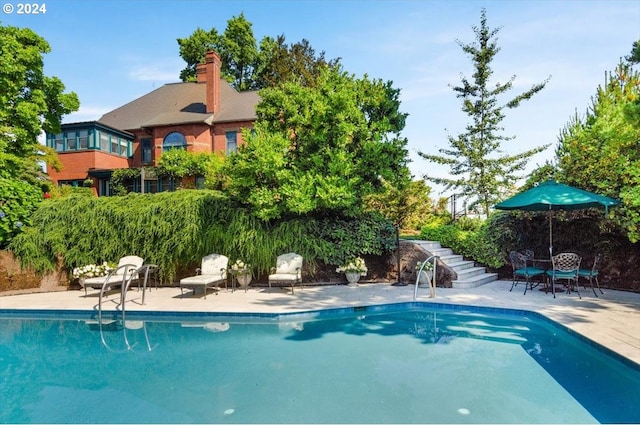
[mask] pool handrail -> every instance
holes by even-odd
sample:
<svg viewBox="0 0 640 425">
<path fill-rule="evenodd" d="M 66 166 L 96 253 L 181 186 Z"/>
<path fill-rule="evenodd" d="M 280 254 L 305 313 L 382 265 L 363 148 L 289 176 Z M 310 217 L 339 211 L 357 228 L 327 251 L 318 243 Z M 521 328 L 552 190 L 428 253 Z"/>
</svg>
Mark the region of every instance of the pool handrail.
<svg viewBox="0 0 640 425">
<path fill-rule="evenodd" d="M 422 264 L 420 268 L 417 273 L 414 291 L 413 301 L 417 301 L 417 292 L 419 287 L 420 279 L 421 274 L 425 267 L 430 261 L 433 263 L 432 274 L 431 278 L 429 280 L 429 292 L 430 290 L 429 298 L 435 298 L 436 293 L 435 293 L 437 270 L 437 259 L 440 257 L 436 255 L 432 255 L 425 260 Z"/>
</svg>

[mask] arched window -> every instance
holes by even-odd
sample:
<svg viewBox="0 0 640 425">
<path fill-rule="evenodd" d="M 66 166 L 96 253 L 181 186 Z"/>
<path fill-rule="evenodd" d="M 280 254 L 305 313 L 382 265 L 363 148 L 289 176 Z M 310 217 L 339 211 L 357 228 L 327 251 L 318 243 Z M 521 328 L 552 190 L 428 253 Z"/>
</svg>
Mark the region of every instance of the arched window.
<svg viewBox="0 0 640 425">
<path fill-rule="evenodd" d="M 185 149 L 187 144 L 186 141 L 185 136 L 179 132 L 171 132 L 164 138 L 163 143 L 163 153 L 172 149 Z"/>
</svg>

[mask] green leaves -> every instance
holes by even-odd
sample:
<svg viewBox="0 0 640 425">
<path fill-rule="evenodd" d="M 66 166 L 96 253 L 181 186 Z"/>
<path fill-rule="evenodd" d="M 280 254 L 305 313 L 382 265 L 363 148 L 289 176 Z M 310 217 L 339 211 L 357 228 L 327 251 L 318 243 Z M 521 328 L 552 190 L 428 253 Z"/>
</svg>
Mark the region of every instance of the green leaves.
<svg viewBox="0 0 640 425">
<path fill-rule="evenodd" d="M 55 153 L 39 143 L 38 138 L 43 130 L 55 132 L 59 130 L 62 116 L 78 109 L 79 103 L 75 93 L 63 94 L 64 86 L 58 78 L 44 76 L 42 55 L 51 51 L 48 43 L 29 28 L 4 27 L 0 25 L 0 208 L 4 215 L 0 220 L 0 247 L 4 247 L 12 237 L 18 233 L 21 226 L 28 223 L 30 214 L 42 199 L 43 191 L 50 189 L 50 182 L 40 166 L 40 160 L 55 168 L 59 166 Z"/>
<path fill-rule="evenodd" d="M 32 226 L 23 226 L 24 231 L 15 237 L 10 247 L 23 263 L 39 272 L 54 270 L 60 260 L 67 271 L 83 265 L 114 261 L 125 255 L 139 255 L 148 263 L 159 265 L 162 280 L 172 282 L 181 273 L 192 273 L 203 256 L 215 252 L 252 264 L 258 274 L 265 273 L 274 266 L 277 255 L 291 251 L 299 253 L 305 257 L 305 263 L 311 270 L 317 261 L 338 265 L 346 259 L 363 254 L 382 255 L 395 248 L 395 234 L 390 223 L 378 215 L 368 214 L 356 220 L 344 220 L 329 218 L 318 219 L 309 217 L 265 222 L 244 208 L 240 208 L 219 192 L 204 190 L 184 190 L 155 194 L 134 194 L 112 197 L 72 196 L 44 202 L 32 217 Z M 0 236 L 5 222 L 0 218 Z M 3 187 L 0 179 L 0 195 Z"/>
<path fill-rule="evenodd" d="M 561 177 L 565 182 L 593 192 L 620 199 L 623 204 L 611 210 L 610 218 L 625 231 L 629 240 L 634 243 L 640 240 L 640 218 L 638 211 L 640 204 L 640 193 L 637 188 L 640 187 L 640 149 L 640 74 L 624 63 L 620 63 L 614 72 L 609 77 L 604 87 L 599 87 L 585 118 L 574 117 L 560 133 L 557 154 Z"/>
<path fill-rule="evenodd" d="M 322 71 L 316 87 L 306 87 L 292 81 L 260 92 L 262 100 L 257 109 L 258 120 L 253 133 L 243 135 L 248 144 L 230 157 L 230 190 L 239 203 L 252 207 L 255 214 L 265 220 L 306 214 L 354 217 L 363 211 L 363 200 L 367 195 L 385 190 L 380 179 L 386 179 L 393 187 L 408 183 L 406 140 L 397 136 L 404 126 L 405 115 L 399 112 L 398 91 L 391 88 L 390 82 L 374 81 L 365 78 L 360 80 L 334 69 L 327 68 Z"/>
<path fill-rule="evenodd" d="M 471 60 L 475 67 L 472 80 L 462 77 L 461 85 L 452 87 L 457 97 L 461 99 L 462 111 L 467 114 L 471 122 L 466 127 L 466 131 L 455 137 L 448 136 L 450 149 L 439 149 L 439 154 L 419 152 L 420 156 L 428 161 L 450 166 L 451 178 L 425 177 L 430 181 L 445 185 L 447 189 L 454 188 L 472 201 L 469 205 L 470 210 L 476 208 L 488 216 L 490 208 L 501 199 L 502 195 L 518 177 L 518 172 L 522 171 L 530 158 L 548 147 L 546 145 L 514 155 L 506 155 L 501 152 L 501 144 L 515 139 L 501 134 L 503 130 L 501 123 L 505 116 L 503 112 L 505 108 L 515 108 L 543 89 L 548 81 L 532 86 L 529 90 L 503 102 L 503 98 L 513 87 L 514 76 L 505 83 L 491 83 L 492 70 L 490 64 L 499 51 L 496 36 L 500 29 L 490 29 L 487 25 L 486 12 L 483 8 L 481 15 L 481 25 L 473 28 L 477 42 L 470 44 L 458 43 Z"/>
</svg>

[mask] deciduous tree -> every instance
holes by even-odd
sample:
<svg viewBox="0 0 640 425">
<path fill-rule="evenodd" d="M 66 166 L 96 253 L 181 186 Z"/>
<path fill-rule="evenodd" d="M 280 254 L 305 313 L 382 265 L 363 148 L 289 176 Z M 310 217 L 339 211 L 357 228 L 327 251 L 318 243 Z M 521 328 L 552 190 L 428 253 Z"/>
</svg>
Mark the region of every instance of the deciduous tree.
<svg viewBox="0 0 640 425">
<path fill-rule="evenodd" d="M 274 38 L 266 36 L 257 44 L 252 29 L 252 24 L 241 14 L 228 20 L 226 30 L 221 34 L 214 28 L 208 31 L 198 28 L 190 37 L 177 39 L 180 49 L 180 55 L 188 65 L 181 71 L 180 78 L 184 81 L 195 81 L 197 65 L 203 62 L 207 51 L 214 50 L 219 54 L 222 62 L 222 76 L 238 90 L 256 90 L 268 87 L 273 87 L 283 82 L 295 80 L 301 85 L 312 86 L 324 66 L 338 67 L 340 59 L 326 60 L 324 51 L 317 55 L 307 39 L 288 45 L 284 34 Z"/>
<path fill-rule="evenodd" d="M 262 100 L 257 109 L 258 118 L 254 132 L 243 134 L 248 143 L 240 148 L 238 153 L 230 158 L 231 193 L 242 203 L 252 206 L 257 216 L 264 220 L 301 214 L 355 216 L 363 211 L 363 197 L 383 190 L 383 179 L 398 187 L 409 183 L 407 163 L 406 139 L 399 136 L 404 127 L 406 115 L 400 112 L 399 91 L 381 80 L 358 79 L 337 69 L 324 68 L 315 87 L 305 87 L 296 82 L 287 82 L 277 87 L 260 91 Z"/>
<path fill-rule="evenodd" d="M 64 93 L 64 86 L 58 78 L 44 75 L 43 68 L 43 55 L 50 51 L 50 45 L 32 30 L 26 28 L 0 26 L 0 247 L 4 246 L 20 227 L 18 223 L 27 223 L 30 215 L 50 183 L 39 164 L 40 160 L 54 167 L 60 167 L 55 153 L 40 144 L 38 138 L 43 131 L 59 133 L 62 116 L 78 109 L 79 103 L 76 93 Z"/>
</svg>

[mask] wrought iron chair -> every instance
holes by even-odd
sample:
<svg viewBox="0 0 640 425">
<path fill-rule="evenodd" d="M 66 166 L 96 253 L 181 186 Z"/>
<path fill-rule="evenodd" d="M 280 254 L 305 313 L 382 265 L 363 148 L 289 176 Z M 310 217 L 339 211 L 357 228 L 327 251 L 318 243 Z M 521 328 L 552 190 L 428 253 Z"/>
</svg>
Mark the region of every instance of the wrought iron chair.
<svg viewBox="0 0 640 425">
<path fill-rule="evenodd" d="M 578 271 L 580 267 L 581 257 L 575 253 L 561 253 L 552 257 L 552 261 L 553 269 L 545 271 L 551 279 L 551 283 L 553 295 L 555 299 L 555 282 L 558 280 L 566 280 L 567 293 L 571 292 L 574 284 L 579 297 L 581 298 L 578 285 Z"/>
<path fill-rule="evenodd" d="M 301 285 L 302 281 L 301 271 L 302 267 L 303 259 L 301 255 L 294 253 L 286 253 L 288 254 L 283 254 L 277 257 L 276 268 L 271 270 L 271 273 L 268 277 L 269 288 L 271 288 L 272 283 L 276 283 L 291 284 L 292 295 L 294 292 L 294 285 L 297 284 Z"/>
<path fill-rule="evenodd" d="M 597 254 L 594 259 L 593 265 L 591 269 L 578 269 L 578 279 L 582 278 L 589 281 L 589 285 L 590 284 L 595 296 L 598 297 L 594 287 L 593 282 L 595 280 L 597 286 L 601 293 L 601 294 L 605 294 L 600 287 L 598 279 L 599 273 L 598 267 L 602 260 L 602 254 Z M 586 287 L 583 283 L 583 287 L 587 288 Z"/>
<path fill-rule="evenodd" d="M 211 254 L 202 258 L 200 268 L 196 269 L 196 275 L 189 277 L 180 280 L 181 298 L 184 296 L 184 289 L 192 289 L 194 294 L 197 288 L 202 288 L 204 291 L 204 299 L 206 299 L 206 292 L 209 287 L 213 287 L 217 296 L 219 283 L 225 283 L 226 286 L 227 277 L 228 257 L 217 254 Z"/>
<path fill-rule="evenodd" d="M 525 286 L 524 296 L 528 289 L 534 289 L 534 283 L 530 279 L 535 276 L 542 276 L 546 272 L 542 269 L 528 265 L 527 261 L 533 259 L 533 255 L 530 259 L 526 254 L 519 253 L 515 251 L 511 251 L 509 254 L 509 259 L 513 269 L 513 280 L 510 293 L 520 280 L 524 278 Z"/>
<path fill-rule="evenodd" d="M 123 275 L 126 269 L 121 267 L 125 265 L 129 265 L 135 269 L 141 268 L 145 260 L 138 256 L 133 255 L 120 258 L 116 269 L 109 274 L 108 283 L 112 283 L 114 287 L 123 283 Z M 80 282 L 81 285 L 84 289 L 86 297 L 87 294 L 87 286 L 96 289 L 101 289 L 105 283 L 105 276 L 101 277 L 87 278 Z M 137 279 L 137 275 L 134 275 L 133 279 Z"/>
</svg>

